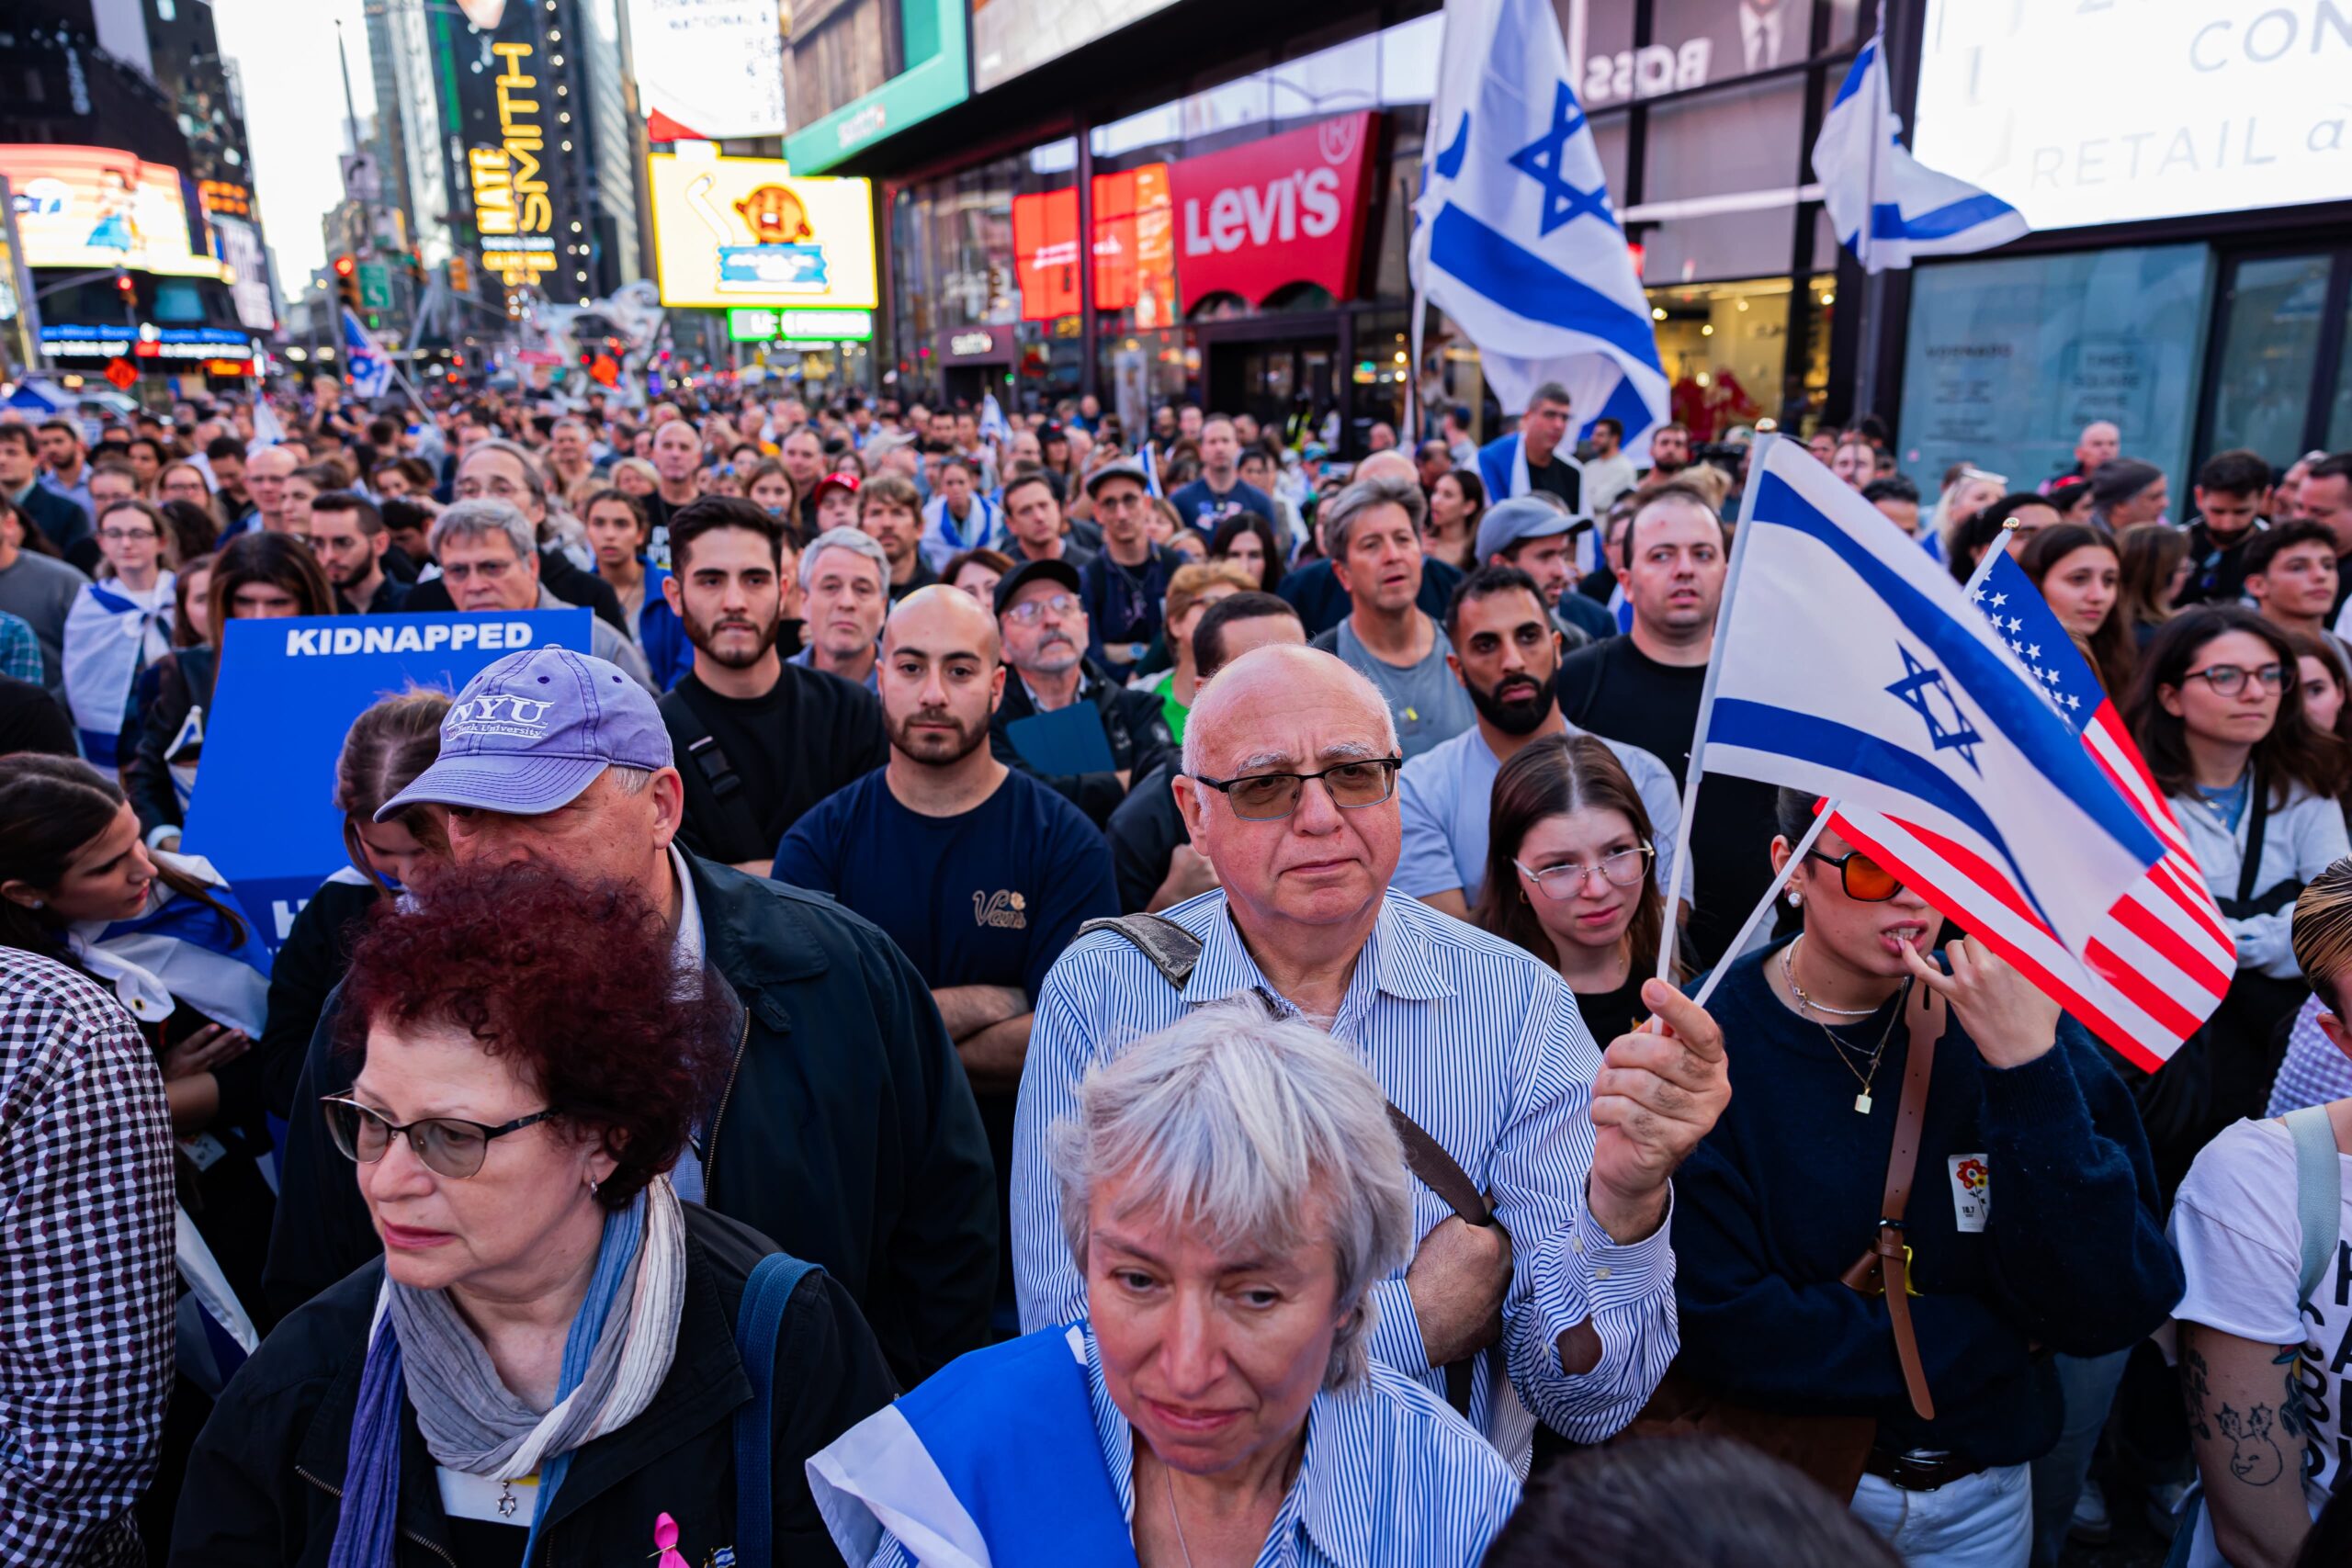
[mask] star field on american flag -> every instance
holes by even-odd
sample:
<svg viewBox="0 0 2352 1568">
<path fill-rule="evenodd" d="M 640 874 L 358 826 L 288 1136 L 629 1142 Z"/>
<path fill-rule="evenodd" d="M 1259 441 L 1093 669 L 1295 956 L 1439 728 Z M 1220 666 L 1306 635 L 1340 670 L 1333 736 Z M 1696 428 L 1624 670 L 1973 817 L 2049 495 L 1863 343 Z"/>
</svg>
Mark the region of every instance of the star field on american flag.
<svg viewBox="0 0 2352 1568">
<path fill-rule="evenodd" d="M 2089 666 L 2040 592 L 2005 550 L 1973 595 L 1976 607 L 2040 686 L 2056 712 L 2078 729 L 2106 696 Z"/>
</svg>

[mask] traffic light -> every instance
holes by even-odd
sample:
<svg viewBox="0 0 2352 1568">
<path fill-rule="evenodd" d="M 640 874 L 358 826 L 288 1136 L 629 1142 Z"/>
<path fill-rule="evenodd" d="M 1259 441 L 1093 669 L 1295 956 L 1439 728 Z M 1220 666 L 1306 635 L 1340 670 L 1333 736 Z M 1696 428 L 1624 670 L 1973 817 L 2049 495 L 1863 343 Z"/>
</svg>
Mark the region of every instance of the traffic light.
<svg viewBox="0 0 2352 1568">
<path fill-rule="evenodd" d="M 360 311 L 362 304 L 355 258 L 347 254 L 334 257 L 333 267 L 336 279 L 337 293 L 342 305 L 356 313 Z"/>
<path fill-rule="evenodd" d="M 136 281 L 128 271 L 118 269 L 114 280 L 119 299 L 126 308 L 134 305 L 136 299 Z"/>
<path fill-rule="evenodd" d="M 447 280 L 449 288 L 455 292 L 460 294 L 469 294 L 472 290 L 472 280 L 469 262 L 464 255 L 452 255 L 447 262 Z"/>
</svg>

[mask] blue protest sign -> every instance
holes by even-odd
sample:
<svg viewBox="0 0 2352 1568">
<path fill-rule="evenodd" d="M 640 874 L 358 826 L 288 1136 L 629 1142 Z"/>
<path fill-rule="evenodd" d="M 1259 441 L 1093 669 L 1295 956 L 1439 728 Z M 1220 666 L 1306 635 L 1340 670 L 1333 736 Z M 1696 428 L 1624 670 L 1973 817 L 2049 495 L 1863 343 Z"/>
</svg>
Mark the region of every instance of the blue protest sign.
<svg viewBox="0 0 2352 1568">
<path fill-rule="evenodd" d="M 213 699 L 206 714 L 202 753 L 186 821 L 183 849 L 206 856 L 229 881 L 272 952 L 284 942 L 296 914 L 327 875 L 347 863 L 340 816 L 333 803 L 336 761 L 350 724 L 379 698 L 417 685 L 456 692 L 487 665 L 512 652 L 552 643 L 584 650 L 592 645 L 590 611 L 566 610 L 234 620 L 227 624 Z"/>
</svg>

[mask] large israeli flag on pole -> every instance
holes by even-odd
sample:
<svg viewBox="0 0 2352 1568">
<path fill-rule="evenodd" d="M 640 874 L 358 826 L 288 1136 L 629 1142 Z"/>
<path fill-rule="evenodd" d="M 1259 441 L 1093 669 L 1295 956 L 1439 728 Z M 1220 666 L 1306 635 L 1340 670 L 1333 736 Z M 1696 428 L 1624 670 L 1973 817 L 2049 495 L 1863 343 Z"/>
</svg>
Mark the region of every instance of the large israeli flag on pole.
<svg viewBox="0 0 2352 1568">
<path fill-rule="evenodd" d="M 1669 419 L 1669 385 L 1657 349 L 1652 319 L 1606 186 L 1593 135 L 1572 87 L 1566 46 L 1550 0 L 1449 0 L 1411 255 L 1413 282 L 1419 296 L 1445 311 L 1480 350 L 1485 375 L 1507 412 L 1522 412 L 1536 386 L 1555 379 L 1568 389 L 1580 436 L 1605 414 L 1623 423 L 1628 454 L 1644 462 L 1650 431 Z"/>
<path fill-rule="evenodd" d="M 2079 958 L 2109 910 L 2165 852 L 2165 845 L 2100 770 L 2028 672 L 1948 574 L 1795 442 L 1770 441 L 1751 471 L 1717 629 L 1680 831 L 1688 833 L 1702 774 L 1719 771 L 1801 789 L 1924 828 L 1954 854 L 1998 868 L 2065 948 Z"/>
<path fill-rule="evenodd" d="M 390 386 L 393 370 L 390 360 L 354 312 L 345 306 L 341 312 L 345 376 L 356 395 L 371 400 L 383 396 Z"/>
<path fill-rule="evenodd" d="M 1839 243 L 1870 273 L 1909 267 L 1915 256 L 1955 255 L 1989 249 L 2030 231 L 2030 224 L 2013 207 L 1968 182 L 1921 165 L 1900 141 L 1901 120 L 1892 108 L 1882 35 L 1871 38 L 1856 58 L 1826 114 L 1811 155 Z"/>
</svg>

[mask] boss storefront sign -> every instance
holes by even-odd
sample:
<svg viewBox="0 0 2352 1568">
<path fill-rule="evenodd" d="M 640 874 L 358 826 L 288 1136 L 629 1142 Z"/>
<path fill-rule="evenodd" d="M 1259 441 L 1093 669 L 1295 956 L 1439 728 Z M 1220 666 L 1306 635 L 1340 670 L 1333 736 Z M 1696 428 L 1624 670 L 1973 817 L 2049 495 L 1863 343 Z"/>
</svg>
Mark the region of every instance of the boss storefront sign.
<svg viewBox="0 0 2352 1568">
<path fill-rule="evenodd" d="M 1300 130 L 1169 165 L 1169 189 L 1176 220 L 1176 275 L 1182 312 L 1211 295 L 1229 292 L 1257 305 L 1295 284 L 1316 284 L 1338 299 L 1353 296 L 1360 264 L 1377 114 L 1364 111 L 1329 118 Z"/>
</svg>

